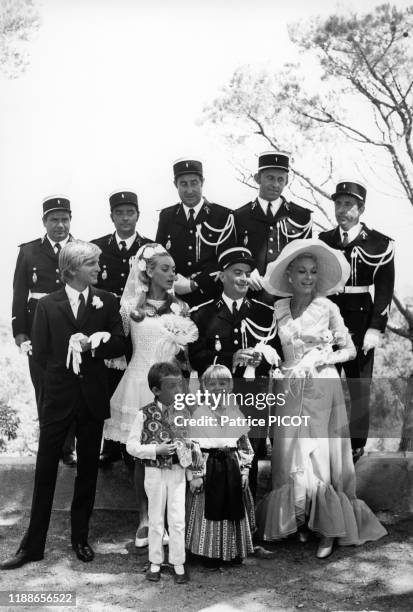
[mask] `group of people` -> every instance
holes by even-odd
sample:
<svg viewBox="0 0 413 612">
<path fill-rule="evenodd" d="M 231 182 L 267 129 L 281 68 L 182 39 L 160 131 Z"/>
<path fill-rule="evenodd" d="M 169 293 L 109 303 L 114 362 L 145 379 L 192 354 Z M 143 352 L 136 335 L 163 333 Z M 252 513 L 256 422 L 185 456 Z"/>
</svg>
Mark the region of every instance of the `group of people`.
<svg viewBox="0 0 413 612">
<path fill-rule="evenodd" d="M 14 279 L 13 330 L 17 345 L 27 352 L 39 415 L 40 433 L 30 525 L 16 554 L 0 566 L 6 570 L 43 558 L 59 459 L 78 464 L 71 515 L 73 548 L 81 561 L 91 561 L 95 555 L 88 541 L 88 525 L 93 506 L 99 463 L 103 468 L 122 457 L 134 471 L 139 514 L 135 545 L 149 547 L 148 580 L 159 580 L 165 542 L 169 542 L 169 557 L 178 583 L 186 583 L 185 548 L 213 569 L 225 563 L 238 563 L 253 550 L 253 537 L 269 542 L 293 535 L 305 543 L 311 530 L 321 536 L 316 556 L 326 559 L 335 544 L 351 545 L 381 538 L 386 532 L 364 502 L 356 498 L 354 463 L 361 457 L 368 434 L 370 385 L 375 351 L 387 322 L 394 284 L 394 252 L 392 240 L 360 223 L 367 193 L 363 184 L 341 180 L 332 196 L 338 227 L 312 238 L 311 211 L 286 200 L 282 193 L 288 182 L 289 157 L 273 151 L 259 155 L 257 172 L 258 198 L 234 211 L 206 200 L 202 194 L 204 179 L 201 161 L 182 159 L 172 165 L 180 202 L 161 211 L 155 242 L 136 232 L 139 211 L 137 195 L 130 191 L 117 191 L 108 198 L 115 232 L 86 244 L 70 236 L 70 200 L 57 196 L 43 202 L 45 237 L 21 246 Z M 188 427 L 177 427 L 175 396 L 196 383 L 196 372 L 201 389 L 199 405 L 189 408 Z M 256 504 L 258 460 L 267 453 L 268 436 L 272 444 L 272 490 Z M 241 398 L 272 393 L 284 399 L 275 405 L 244 404 Z M 281 416 L 299 417 L 310 425 L 290 428 L 267 426 Z M 348 420 L 339 372 L 344 367 L 352 403 Z M 219 398 L 213 409 L 205 399 L 208 391 Z M 76 459 L 70 445 L 76 436 Z"/>
</svg>

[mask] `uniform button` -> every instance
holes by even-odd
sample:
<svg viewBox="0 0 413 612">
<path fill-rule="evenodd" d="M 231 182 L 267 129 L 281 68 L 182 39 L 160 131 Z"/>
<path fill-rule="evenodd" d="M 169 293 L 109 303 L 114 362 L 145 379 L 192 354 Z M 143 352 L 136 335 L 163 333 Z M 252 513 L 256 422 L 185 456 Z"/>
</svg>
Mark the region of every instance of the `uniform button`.
<svg viewBox="0 0 413 612">
<path fill-rule="evenodd" d="M 193 230 L 190 230 L 190 234 L 192 235 L 194 233 Z"/>
<path fill-rule="evenodd" d="M 238 329 L 236 327 L 234 330 L 235 333 L 238 333 Z"/>
<path fill-rule="evenodd" d="M 122 293 L 124 289 L 124 287 L 121 287 L 120 289 L 120 293 Z"/>
<path fill-rule="evenodd" d="M 273 226 L 270 226 L 270 230 L 273 231 L 274 227 L 273 229 Z"/>
<path fill-rule="evenodd" d="M 125 263 L 126 263 L 127 260 L 126 259 L 122 259 L 122 262 Z"/>
<path fill-rule="evenodd" d="M 187 264 L 188 266 L 192 266 L 192 262 L 188 262 Z"/>
<path fill-rule="evenodd" d="M 57 268 L 56 271 L 56 273 L 59 273 L 59 268 Z"/>
<path fill-rule="evenodd" d="M 59 284 L 60 282 L 59 278 L 58 280 L 57 278 L 56 283 Z"/>
<path fill-rule="evenodd" d="M 269 239 L 270 242 L 273 242 L 274 239 L 271 237 Z"/>
<path fill-rule="evenodd" d="M 272 251 L 274 250 L 270 249 L 267 251 L 271 254 L 274 252 Z"/>
<path fill-rule="evenodd" d="M 121 277 L 124 277 L 126 275 L 123 273 L 121 273 Z"/>
<path fill-rule="evenodd" d="M 193 247 L 192 246 L 188 246 L 188 249 L 191 250 L 192 250 Z"/>
<path fill-rule="evenodd" d="M 79 379 L 83 379 L 84 377 L 84 375 L 82 374 L 77 375 L 79 376 Z"/>
<path fill-rule="evenodd" d="M 238 344 L 238 340 L 234 340 L 234 344 L 237 345 Z"/>
</svg>

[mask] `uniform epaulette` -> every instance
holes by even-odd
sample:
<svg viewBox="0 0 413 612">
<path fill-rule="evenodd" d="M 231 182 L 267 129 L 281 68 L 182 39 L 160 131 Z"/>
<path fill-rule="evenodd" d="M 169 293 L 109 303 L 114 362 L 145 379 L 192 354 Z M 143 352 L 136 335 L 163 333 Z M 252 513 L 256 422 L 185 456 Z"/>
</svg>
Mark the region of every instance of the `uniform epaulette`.
<svg viewBox="0 0 413 612">
<path fill-rule="evenodd" d="M 394 241 L 394 239 L 390 237 L 385 235 L 377 230 L 371 229 L 370 232 L 376 236 L 382 239 L 389 241 Z"/>
<path fill-rule="evenodd" d="M 300 205 L 292 201 L 289 201 L 285 200 L 285 202 L 287 206 L 291 206 L 295 208 L 300 210 L 305 211 L 311 214 L 313 211 L 310 209 L 306 207 Z"/>
<path fill-rule="evenodd" d="M 40 243 L 42 240 L 42 238 L 36 238 L 34 240 L 19 244 L 18 246 L 19 248 L 25 246 L 37 243 Z"/>
<path fill-rule="evenodd" d="M 272 310 L 273 310 L 273 306 L 270 305 L 266 303 L 260 301 L 254 298 L 251 298 L 251 301 L 266 307 Z"/>
<path fill-rule="evenodd" d="M 165 213 L 169 211 L 173 211 L 177 206 L 177 212 L 179 211 L 179 207 L 180 203 L 179 202 L 161 209 L 159 209 L 156 211 L 160 213 L 158 214 L 162 214 Z"/>
<path fill-rule="evenodd" d="M 200 308 L 204 306 L 213 302 L 214 300 L 215 299 L 211 299 L 207 301 L 198 305 L 193 306 L 189 311 L 189 315 L 190 314 L 193 312 L 195 312 Z"/>
</svg>

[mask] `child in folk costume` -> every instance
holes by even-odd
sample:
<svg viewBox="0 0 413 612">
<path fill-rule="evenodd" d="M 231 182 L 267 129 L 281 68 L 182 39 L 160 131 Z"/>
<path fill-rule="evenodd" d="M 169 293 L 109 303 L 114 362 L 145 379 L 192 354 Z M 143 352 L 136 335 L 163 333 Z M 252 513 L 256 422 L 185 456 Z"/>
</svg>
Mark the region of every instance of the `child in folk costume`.
<svg viewBox="0 0 413 612">
<path fill-rule="evenodd" d="M 175 395 L 182 392 L 182 378 L 180 369 L 173 364 L 166 362 L 153 364 L 148 373 L 148 384 L 155 396 L 154 401 L 140 409 L 131 429 L 127 444 L 127 450 L 130 454 L 143 460 L 145 464 L 145 476 L 144 485 L 148 500 L 149 534 L 149 560 L 151 565 L 145 577 L 151 581 L 159 581 L 161 568 L 164 559 L 162 541 L 164 530 L 165 509 L 166 507 L 169 533 L 169 561 L 174 567 L 176 583 L 181 584 L 188 582 L 188 576 L 185 569 L 185 470 L 192 462 L 192 450 L 196 455 L 194 445 L 185 439 L 185 429 L 175 424 L 175 417 L 184 413 L 174 408 Z"/>
<path fill-rule="evenodd" d="M 201 426 L 190 428 L 189 435 L 200 444 L 203 460 L 203 474 L 200 478 L 193 472 L 187 497 L 186 548 L 192 553 L 202 557 L 204 566 L 211 569 L 218 569 L 224 562 L 241 563 L 248 554 L 253 552 L 252 534 L 255 530 L 255 520 L 253 499 L 248 486 L 248 476 L 253 456 L 253 450 L 248 437 L 248 426 L 231 426 L 220 418 L 225 416 L 231 419 L 244 418 L 235 402 L 228 395 L 232 390 L 232 377 L 228 368 L 221 365 L 211 365 L 204 373 L 201 380 L 202 388 L 221 400 L 215 411 L 206 403 L 198 407 L 192 415 L 194 419 L 204 418 L 203 423 L 217 423 L 212 426 Z M 208 421 L 205 417 L 212 417 L 213 421 Z"/>
</svg>

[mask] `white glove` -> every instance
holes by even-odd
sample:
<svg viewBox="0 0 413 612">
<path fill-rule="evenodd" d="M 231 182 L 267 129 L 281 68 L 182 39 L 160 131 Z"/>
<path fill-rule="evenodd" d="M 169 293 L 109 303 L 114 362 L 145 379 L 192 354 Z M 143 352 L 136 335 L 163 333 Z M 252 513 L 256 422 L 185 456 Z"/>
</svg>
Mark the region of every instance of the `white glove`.
<svg viewBox="0 0 413 612">
<path fill-rule="evenodd" d="M 251 273 L 248 282 L 250 289 L 257 291 L 261 290 L 263 288 L 261 275 L 259 273 L 257 268 L 255 268 Z"/>
<path fill-rule="evenodd" d="M 21 343 L 19 348 L 20 352 L 21 353 L 25 355 L 32 355 L 32 345 L 30 340 L 26 340 Z"/>
<path fill-rule="evenodd" d="M 105 343 L 110 339 L 111 335 L 109 332 L 105 331 L 100 331 L 102 332 L 96 332 L 92 334 L 89 338 L 89 342 L 91 343 L 91 350 L 95 349 L 99 346 L 101 342 Z"/>
<path fill-rule="evenodd" d="M 369 350 L 377 348 L 380 342 L 381 335 L 379 330 L 373 328 L 369 328 L 366 332 L 364 338 L 363 345 L 362 349 L 365 355 L 366 355 Z"/>
<path fill-rule="evenodd" d="M 179 295 L 184 295 L 190 293 L 191 293 L 191 279 L 185 278 L 182 274 L 178 273 L 176 276 L 176 279 L 173 286 L 174 286 L 175 293 Z"/>
<path fill-rule="evenodd" d="M 72 359 L 72 369 L 75 374 L 79 374 L 80 370 L 80 365 L 82 361 L 81 355 L 82 351 L 81 340 L 88 340 L 87 336 L 82 333 L 76 333 L 71 336 L 69 340 L 68 352 L 67 354 L 66 367 L 69 368 L 71 359 Z"/>
</svg>

